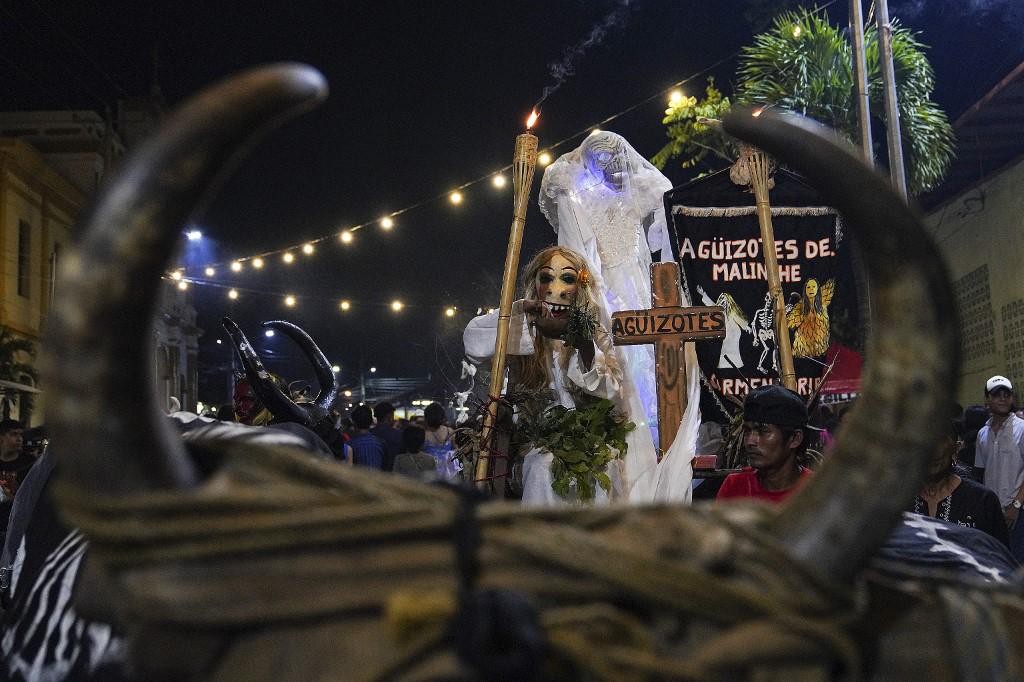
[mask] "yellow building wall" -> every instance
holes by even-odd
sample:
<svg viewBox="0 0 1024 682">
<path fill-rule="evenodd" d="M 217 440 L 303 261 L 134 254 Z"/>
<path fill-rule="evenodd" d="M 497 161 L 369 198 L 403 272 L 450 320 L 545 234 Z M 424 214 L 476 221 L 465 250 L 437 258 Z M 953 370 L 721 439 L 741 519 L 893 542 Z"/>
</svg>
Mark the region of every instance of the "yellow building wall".
<svg viewBox="0 0 1024 682">
<path fill-rule="evenodd" d="M 983 403 L 984 383 L 991 375 L 1000 374 L 1008 377 L 1013 383 L 1020 400 L 1024 398 L 1024 158 L 1017 163 L 932 211 L 926 218 L 926 225 L 945 257 L 954 286 L 961 327 L 962 366 L 957 393 L 959 402 L 964 406 Z"/>
<path fill-rule="evenodd" d="M 53 253 L 67 254 L 72 241 L 73 226 L 82 212 L 85 201 L 84 196 L 47 164 L 33 147 L 16 139 L 0 138 L 0 325 L 38 344 L 45 330 L 45 318 L 51 304 L 51 285 L 54 275 Z M 23 220 L 30 225 L 28 296 L 18 294 L 18 255 L 19 225 Z M 43 396 L 39 394 L 34 401 L 32 421 L 35 425 L 42 420 Z M 26 357 L 21 361 L 31 363 L 31 359 Z"/>
</svg>

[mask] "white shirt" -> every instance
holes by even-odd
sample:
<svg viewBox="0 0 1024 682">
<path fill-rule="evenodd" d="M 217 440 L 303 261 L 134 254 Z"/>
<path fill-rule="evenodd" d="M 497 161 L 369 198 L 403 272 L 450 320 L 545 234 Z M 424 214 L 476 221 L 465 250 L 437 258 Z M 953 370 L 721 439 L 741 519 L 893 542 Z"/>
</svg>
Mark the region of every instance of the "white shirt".
<svg viewBox="0 0 1024 682">
<path fill-rule="evenodd" d="M 1024 420 L 1011 413 L 998 431 L 992 431 L 992 417 L 979 432 L 976 447 L 976 466 L 985 469 L 984 484 L 995 492 L 1004 508 L 1011 504 L 1018 490 L 1024 482 Z"/>
</svg>

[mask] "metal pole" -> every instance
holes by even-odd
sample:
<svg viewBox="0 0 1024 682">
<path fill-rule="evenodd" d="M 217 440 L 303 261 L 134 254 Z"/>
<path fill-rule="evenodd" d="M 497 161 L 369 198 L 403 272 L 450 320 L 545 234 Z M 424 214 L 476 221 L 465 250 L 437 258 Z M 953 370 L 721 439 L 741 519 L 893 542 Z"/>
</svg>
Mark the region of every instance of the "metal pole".
<svg viewBox="0 0 1024 682">
<path fill-rule="evenodd" d="M 850 0 L 849 23 L 852 40 L 853 71 L 855 83 L 855 89 L 861 138 L 861 146 L 864 159 L 868 165 L 874 165 L 872 132 L 870 118 L 870 104 L 864 40 L 864 20 L 861 0 Z"/>
<path fill-rule="evenodd" d="M 901 139 L 900 126 L 893 61 L 892 42 L 892 30 L 888 11 L 887 0 L 876 0 L 876 22 L 878 31 L 879 51 L 886 115 L 888 150 L 890 172 L 893 186 L 905 200 L 908 195 Z"/>
</svg>

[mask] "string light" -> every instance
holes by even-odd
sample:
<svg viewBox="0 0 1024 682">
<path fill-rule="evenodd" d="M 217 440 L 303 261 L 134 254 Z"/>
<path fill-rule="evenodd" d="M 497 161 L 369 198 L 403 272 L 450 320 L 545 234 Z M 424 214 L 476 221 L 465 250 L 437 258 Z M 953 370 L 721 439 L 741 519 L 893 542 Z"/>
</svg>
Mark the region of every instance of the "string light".
<svg viewBox="0 0 1024 682">
<path fill-rule="evenodd" d="M 216 273 L 216 272 L 215 268 L 211 267 L 206 267 L 204 271 L 205 275 L 208 277 L 214 277 Z"/>
<path fill-rule="evenodd" d="M 239 295 L 239 293 L 236 289 L 233 289 L 229 290 L 228 295 L 229 299 L 234 300 L 238 299 Z"/>
<path fill-rule="evenodd" d="M 456 313 L 456 309 L 453 305 L 452 307 L 448 307 L 445 311 L 445 315 L 450 318 L 450 317 L 454 317 Z"/>
<path fill-rule="evenodd" d="M 342 394 L 346 397 L 351 397 L 352 395 L 352 391 L 350 390 L 345 390 Z"/>
<path fill-rule="evenodd" d="M 798 38 L 801 35 L 802 31 L 801 27 L 798 23 L 793 26 L 792 34 L 794 38 Z"/>
<path fill-rule="evenodd" d="M 454 191 L 449 194 L 449 198 L 450 202 L 454 205 L 458 205 L 462 203 L 463 199 L 463 195 L 458 191 Z"/>
<path fill-rule="evenodd" d="M 676 106 L 680 104 L 684 98 L 684 93 L 680 90 L 673 90 L 670 95 L 668 100 L 669 106 Z"/>
<path fill-rule="evenodd" d="M 396 299 L 396 300 L 392 301 L 390 305 L 391 309 L 395 312 L 399 312 L 403 309 L 404 305 L 401 301 Z"/>
<path fill-rule="evenodd" d="M 589 135 L 594 135 L 599 133 L 602 132 L 600 128 L 596 128 L 596 127 L 590 131 Z"/>
<path fill-rule="evenodd" d="M 290 251 L 284 253 L 282 257 L 283 262 L 287 264 L 291 264 L 294 260 L 294 255 Z"/>
<path fill-rule="evenodd" d="M 268 328 L 265 332 L 265 336 L 268 338 L 272 338 L 275 334 L 274 330 Z"/>
<path fill-rule="evenodd" d="M 178 282 L 178 289 L 182 291 L 183 291 L 187 290 L 188 286 L 188 282 L 184 280 L 182 280 Z"/>
<path fill-rule="evenodd" d="M 700 77 L 712 72 L 720 66 L 737 57 L 742 52 L 738 51 L 721 59 L 662 90 L 603 119 L 594 128 L 580 130 L 552 144 L 547 151 L 541 152 L 538 156 L 538 165 L 545 166 L 551 163 L 553 159 L 552 152 L 581 137 L 594 134 L 601 131 L 601 127 L 623 116 L 656 99 L 668 96 L 670 104 L 674 103 L 677 92 L 680 98 L 685 96 L 679 88 Z M 354 231 L 379 223 L 381 229 L 390 230 L 395 226 L 394 217 L 434 202 L 446 197 L 452 202 L 452 194 L 457 194 L 464 200 L 463 190 L 486 180 L 490 179 L 494 187 L 501 188 L 507 184 L 507 179 L 502 173 L 508 172 L 512 165 L 507 165 L 496 172 L 491 172 L 461 185 L 455 190 L 442 193 L 402 208 L 376 220 L 371 220 L 351 227 L 339 233 L 339 238 L 344 244 L 352 243 Z M 251 260 L 254 268 L 262 267 L 262 257 L 249 256 L 232 261 L 229 268 L 235 273 L 243 270 L 243 261 Z M 267 256 L 300 248 L 297 243 L 289 246 L 261 254 Z M 801 30 L 799 26 L 794 26 L 794 34 L 799 35 Z M 824 7 L 834 5 L 837 0 L 830 0 Z M 329 238 L 325 236 L 314 240 L 313 243 Z"/>
<path fill-rule="evenodd" d="M 333 373 L 337 373 L 340 372 L 340 366 L 336 365 L 332 365 L 331 369 Z"/>
<path fill-rule="evenodd" d="M 351 305 L 350 301 L 346 300 L 342 300 L 339 305 L 341 311 L 345 311 L 346 312 L 350 310 L 351 306 Z"/>
<path fill-rule="evenodd" d="M 376 373 L 377 369 L 375 366 L 371 366 L 369 370 L 371 374 L 372 373 Z"/>
<path fill-rule="evenodd" d="M 290 307 L 294 307 L 296 303 L 296 299 L 294 295 L 287 295 L 284 301 L 286 306 Z"/>
<path fill-rule="evenodd" d="M 303 253 L 307 255 L 312 255 L 315 251 L 313 244 L 309 243 L 305 243 L 302 248 Z"/>
<path fill-rule="evenodd" d="M 170 275 L 172 280 L 178 281 L 182 279 L 182 272 L 179 270 L 175 270 Z"/>
</svg>

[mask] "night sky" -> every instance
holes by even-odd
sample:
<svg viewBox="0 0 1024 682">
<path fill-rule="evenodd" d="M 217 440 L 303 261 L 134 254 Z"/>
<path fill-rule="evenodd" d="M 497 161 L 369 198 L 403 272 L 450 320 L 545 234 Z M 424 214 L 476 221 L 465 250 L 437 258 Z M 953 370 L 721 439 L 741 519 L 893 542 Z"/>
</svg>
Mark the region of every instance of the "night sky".
<svg viewBox="0 0 1024 682">
<path fill-rule="evenodd" d="M 578 133 L 725 59 L 712 73 L 727 93 L 736 66 L 732 57 L 753 35 L 743 12 L 764 2 L 733 0 L 710 2 L 560 0 L 500 2 L 322 2 L 262 3 L 194 2 L 71 3 L 53 0 L 0 1 L 0 109 L 105 108 L 126 94 L 146 94 L 152 82 L 155 50 L 159 86 L 171 105 L 210 83 L 246 67 L 277 61 L 303 61 L 323 71 L 332 90 L 326 104 L 270 135 L 240 167 L 195 224 L 205 233 L 206 260 L 223 262 L 316 239 L 429 199 L 508 164 L 525 116 L 552 80 L 549 67 L 615 10 L 619 21 L 577 61 L 575 73 L 546 100 L 538 131 L 542 150 L 568 137 L 555 156 L 579 145 Z M 201 359 L 207 367 L 225 363 L 229 348 L 217 345 L 220 315 L 231 314 L 255 342 L 283 359 L 267 363 L 293 379 L 308 373 L 287 339 L 264 340 L 256 328 L 261 320 L 286 318 L 305 328 L 353 384 L 361 366 L 377 366 L 379 376 L 458 377 L 462 328 L 478 306 L 496 305 L 511 216 L 511 192 L 484 183 L 466 189 L 464 204 L 455 208 L 443 198 L 399 216 L 390 234 L 373 225 L 357 232 L 351 246 L 330 239 L 289 267 L 273 256 L 264 271 L 233 274 L 219 267 L 216 281 L 242 290 L 239 301 L 229 302 L 222 287 L 193 287 L 204 330 Z M 1024 4 L 1016 0 L 891 0 L 890 12 L 921 34 L 937 73 L 936 98 L 953 120 L 1024 58 Z M 662 145 L 664 97 L 659 95 L 604 127 L 624 135 L 646 157 Z M 555 238 L 536 206 L 539 168 L 526 229 L 523 259 Z M 676 185 L 689 179 L 691 172 L 669 167 L 665 172 Z M 830 6 L 832 20 L 845 23 L 846 1 Z M 386 307 L 394 297 L 407 305 L 398 316 Z M 683 88 L 689 94 L 701 94 L 704 77 Z M 299 297 L 292 310 L 281 303 L 286 292 Z M 339 313 L 340 299 L 352 300 L 352 312 Z M 447 305 L 459 306 L 455 319 L 442 314 Z"/>
</svg>

